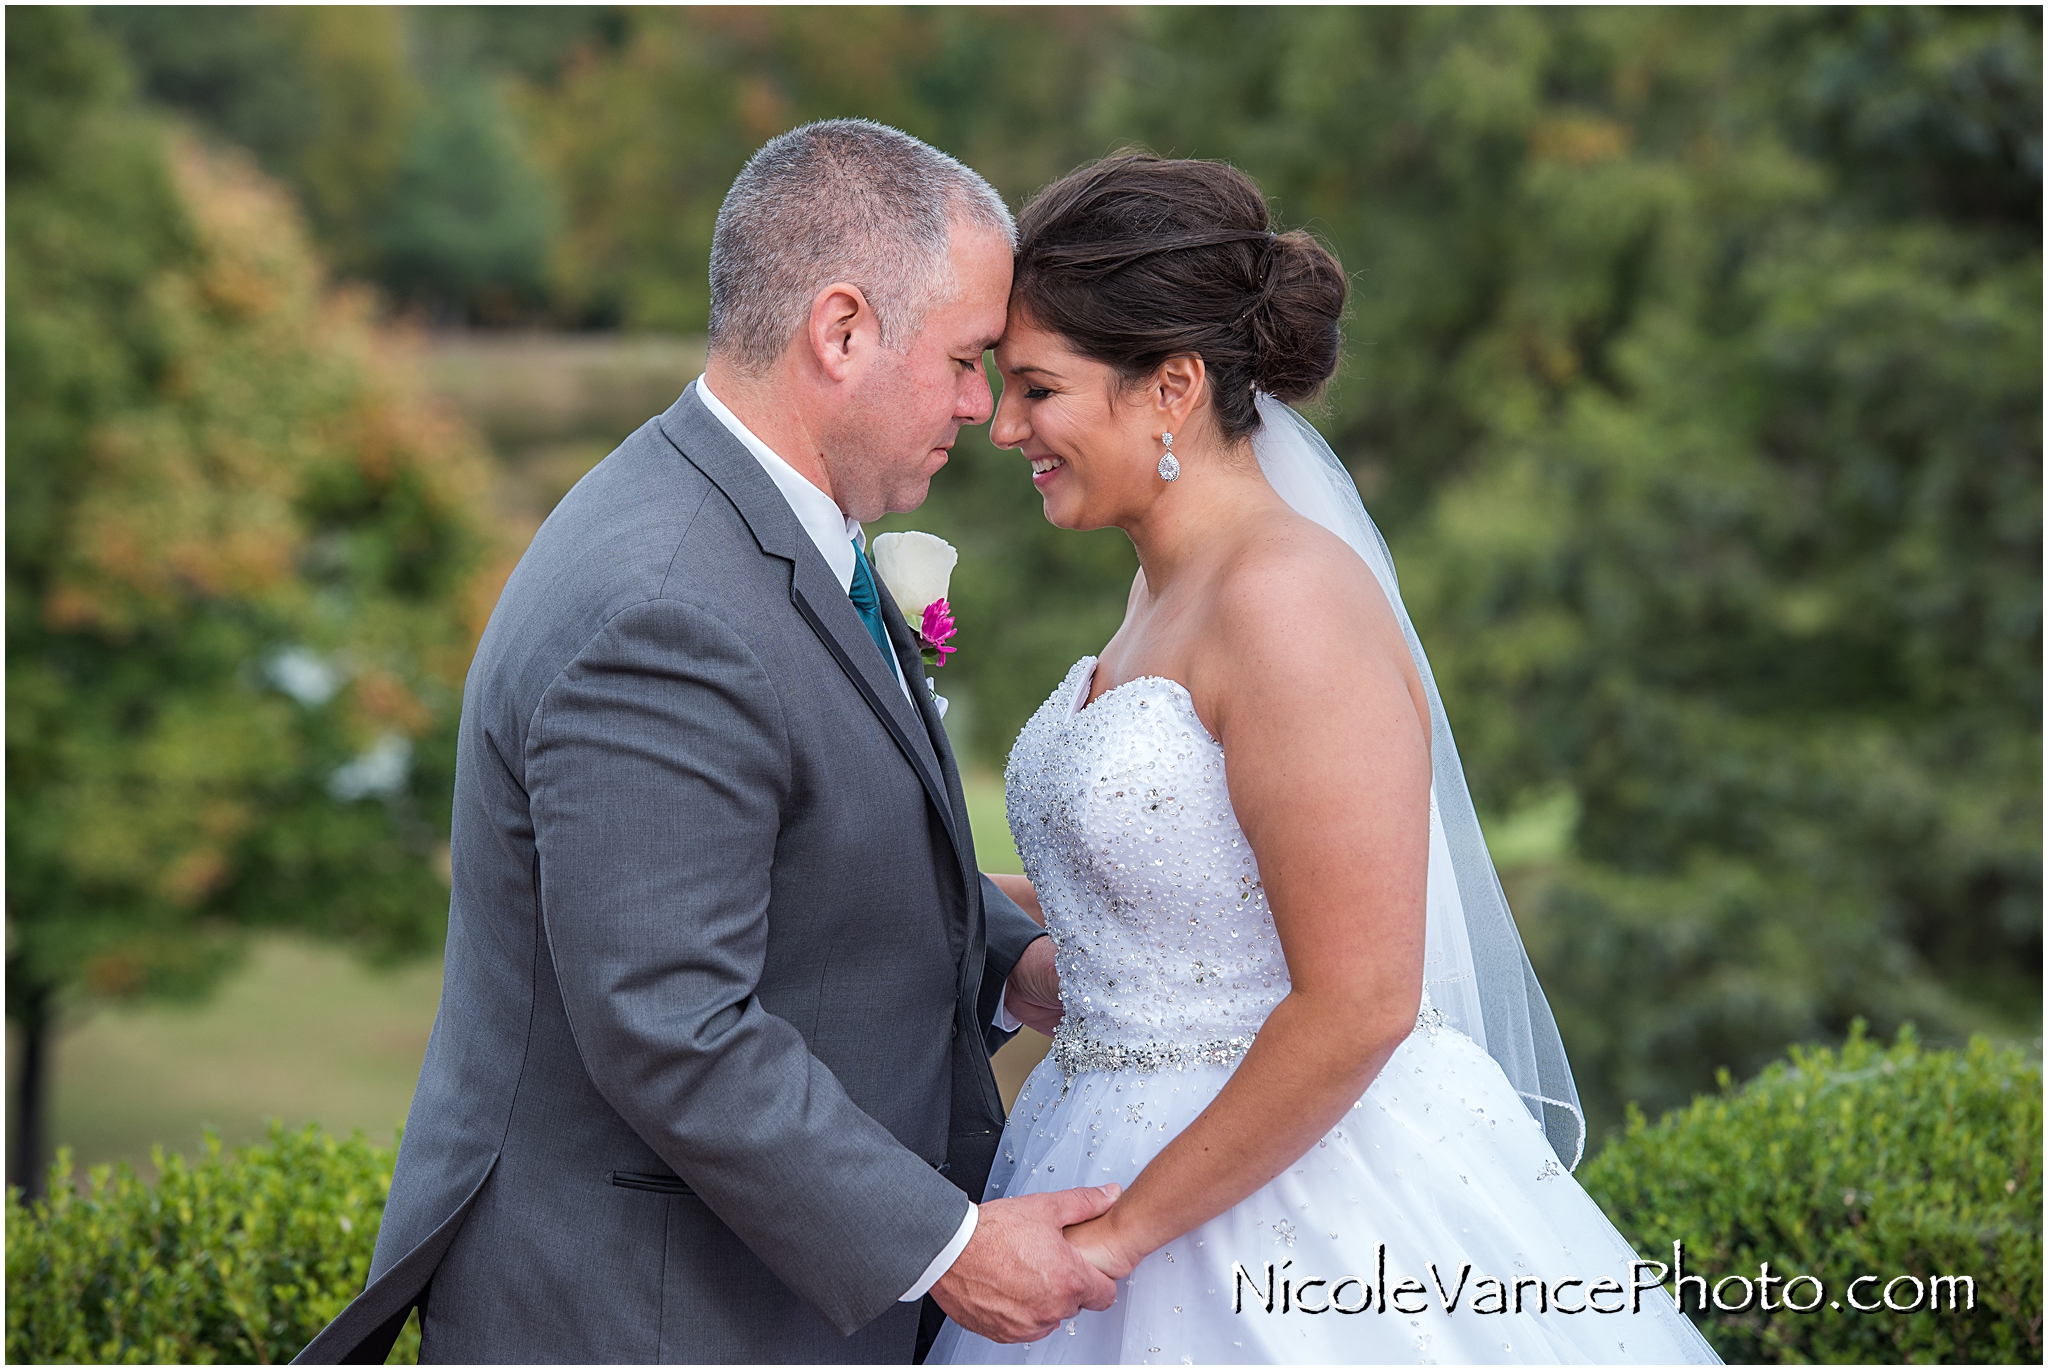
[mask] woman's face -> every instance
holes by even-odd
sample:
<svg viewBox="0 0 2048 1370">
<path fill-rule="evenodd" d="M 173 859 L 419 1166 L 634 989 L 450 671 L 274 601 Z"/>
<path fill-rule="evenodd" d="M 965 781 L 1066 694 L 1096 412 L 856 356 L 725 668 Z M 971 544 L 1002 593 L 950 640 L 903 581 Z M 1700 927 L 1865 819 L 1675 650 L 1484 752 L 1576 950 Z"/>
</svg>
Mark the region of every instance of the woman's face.
<svg viewBox="0 0 2048 1370">
<path fill-rule="evenodd" d="M 994 351 L 1003 386 L 989 432 L 995 446 L 1015 449 L 1031 462 L 1031 480 L 1043 497 L 1046 518 L 1057 527 L 1079 530 L 1126 524 L 1151 506 L 1164 486 L 1156 467 L 1165 449 L 1161 443 L 1162 419 L 1143 388 L 1125 388 L 1113 368 L 1074 353 L 1060 336 L 1034 327 L 1012 310 L 1008 327 Z"/>
</svg>

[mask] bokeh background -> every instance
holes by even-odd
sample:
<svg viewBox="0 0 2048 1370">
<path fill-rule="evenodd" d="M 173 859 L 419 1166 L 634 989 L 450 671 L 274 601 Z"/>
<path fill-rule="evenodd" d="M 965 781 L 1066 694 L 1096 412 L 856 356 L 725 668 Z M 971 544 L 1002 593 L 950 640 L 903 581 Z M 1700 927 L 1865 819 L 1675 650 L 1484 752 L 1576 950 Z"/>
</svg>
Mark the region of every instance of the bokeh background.
<svg viewBox="0 0 2048 1370">
<path fill-rule="evenodd" d="M 9 1181 L 31 1185 L 56 1142 L 91 1162 L 260 1137 L 266 1115 L 389 1139 L 407 1104 L 438 995 L 454 724 L 468 655 L 506 573 L 554 500 L 698 372 L 710 227 L 725 186 L 761 140 L 812 117 L 864 114 L 914 132 L 982 170 L 1014 204 L 1080 162 L 1127 145 L 1232 161 L 1260 179 L 1283 222 L 1323 234 L 1353 274 L 1347 365 L 1314 417 L 1349 464 L 1391 544 L 1454 723 L 1488 837 L 1568 1044 L 1598 1146 L 1633 1100 L 1654 1114 L 1801 1043 L 1913 1021 L 1935 1045 L 1981 1030 L 2038 1048 L 2041 1016 L 2041 12 L 2028 9 L 13 9 L 7 11 L 7 969 Z M 1121 535 L 1050 530 L 1018 459 L 968 433 L 913 525 L 956 543 L 960 653 L 944 673 L 985 865 L 1013 869 L 998 778 L 1010 738 L 1068 666 L 1114 631 L 1135 560 Z"/>
</svg>

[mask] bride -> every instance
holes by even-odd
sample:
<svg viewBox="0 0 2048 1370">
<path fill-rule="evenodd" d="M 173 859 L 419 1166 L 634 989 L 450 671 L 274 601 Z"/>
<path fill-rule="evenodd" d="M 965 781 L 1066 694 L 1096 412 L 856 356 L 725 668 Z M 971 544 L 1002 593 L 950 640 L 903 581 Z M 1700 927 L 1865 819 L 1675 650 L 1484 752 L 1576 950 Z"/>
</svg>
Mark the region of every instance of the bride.
<svg viewBox="0 0 2048 1370">
<path fill-rule="evenodd" d="M 987 1191 L 990 1199 L 1108 1182 L 1125 1186 L 1113 1209 L 1067 1234 L 1120 1288 L 1113 1308 L 1082 1313 L 1036 1344 L 1003 1346 L 947 1323 L 929 1359 L 954 1362 L 1711 1361 L 1714 1354 L 1572 1176 L 1584 1128 L 1561 1042 L 1500 894 L 1426 660 L 1401 604 L 1390 560 L 1341 464 L 1283 401 L 1309 398 L 1336 368 L 1347 279 L 1332 256 L 1304 232 L 1275 235 L 1257 185 L 1227 165 L 1125 154 L 1083 169 L 1042 192 L 1022 214 L 1009 326 L 995 353 L 1005 383 L 991 437 L 1027 457 L 1049 521 L 1066 529 L 1123 528 L 1140 557 L 1124 623 L 1098 658 L 1082 658 L 1021 732 L 1006 769 L 1009 816 L 1028 877 L 1006 887 L 1054 936 L 1065 1017 L 1014 1108 Z"/>
</svg>

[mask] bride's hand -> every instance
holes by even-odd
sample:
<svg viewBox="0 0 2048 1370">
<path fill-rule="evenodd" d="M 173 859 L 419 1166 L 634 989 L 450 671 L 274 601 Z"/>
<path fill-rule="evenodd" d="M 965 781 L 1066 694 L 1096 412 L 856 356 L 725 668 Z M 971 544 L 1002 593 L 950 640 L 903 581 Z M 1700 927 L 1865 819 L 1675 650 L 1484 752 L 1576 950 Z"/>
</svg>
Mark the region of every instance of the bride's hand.
<svg viewBox="0 0 2048 1370">
<path fill-rule="evenodd" d="M 1109 1278 L 1119 1280 L 1128 1276 L 1146 1253 L 1132 1250 L 1115 1227 L 1113 1209 L 1110 1213 L 1063 1229 L 1063 1234 L 1087 1261 Z"/>
<path fill-rule="evenodd" d="M 1056 1031 L 1064 1012 L 1059 992 L 1059 981 L 1052 940 L 1048 937 L 1039 937 L 1027 947 L 1007 981 L 1006 1004 L 1011 1014 L 1036 1031 L 1049 1036 Z"/>
</svg>

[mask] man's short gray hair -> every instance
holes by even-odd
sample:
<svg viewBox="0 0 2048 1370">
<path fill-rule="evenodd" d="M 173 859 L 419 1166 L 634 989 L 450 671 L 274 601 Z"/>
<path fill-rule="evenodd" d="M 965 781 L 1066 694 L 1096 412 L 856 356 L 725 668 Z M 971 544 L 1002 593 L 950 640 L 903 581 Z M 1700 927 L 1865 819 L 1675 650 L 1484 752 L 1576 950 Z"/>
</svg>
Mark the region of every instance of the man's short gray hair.
<svg viewBox="0 0 2048 1370">
<path fill-rule="evenodd" d="M 1015 222 L 998 193 L 981 176 L 951 157 L 902 132 L 864 119 L 834 119 L 801 126 L 768 142 L 748 161 L 726 196 L 717 217 L 710 259 L 709 351 L 754 375 L 769 369 L 807 320 L 816 293 L 835 280 L 858 285 L 877 314 L 884 344 L 904 352 L 928 311 L 954 288 L 948 246 L 954 221 L 999 232 L 1014 248 Z"/>
</svg>

